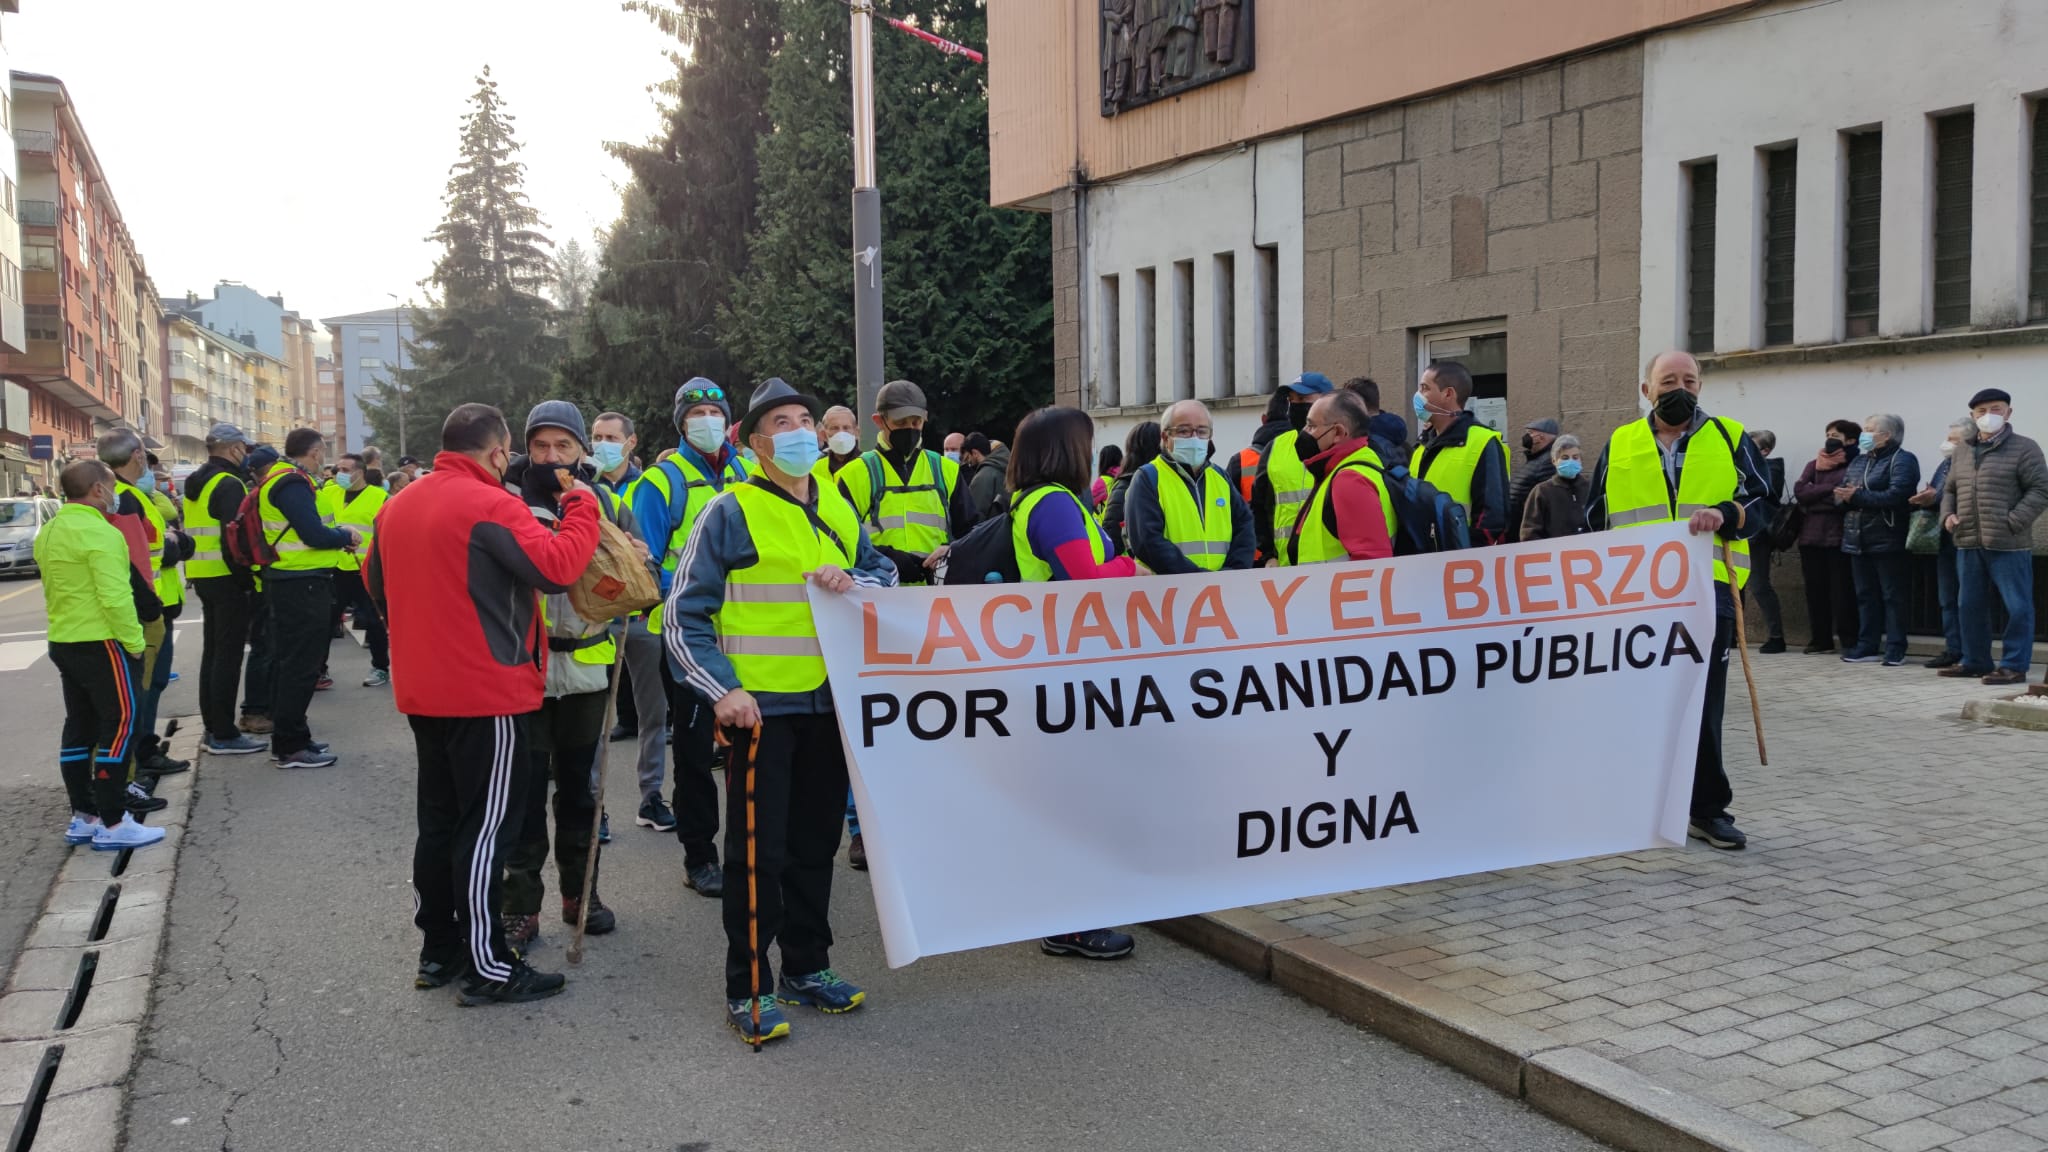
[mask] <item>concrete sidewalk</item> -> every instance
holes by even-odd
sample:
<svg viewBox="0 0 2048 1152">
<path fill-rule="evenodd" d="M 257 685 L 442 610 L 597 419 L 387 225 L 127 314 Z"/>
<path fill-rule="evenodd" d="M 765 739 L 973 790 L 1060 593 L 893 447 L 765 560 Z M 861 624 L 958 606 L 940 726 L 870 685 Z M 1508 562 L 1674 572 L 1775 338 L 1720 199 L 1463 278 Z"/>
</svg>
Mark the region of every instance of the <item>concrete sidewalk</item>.
<svg viewBox="0 0 2048 1152">
<path fill-rule="evenodd" d="M 2011 693 L 1913 667 L 1892 669 L 1794 653 L 1754 657 L 1773 765 L 1760 767 L 1738 672 L 1726 732 L 1739 823 L 1752 839 L 1747 852 L 1721 853 L 1699 845 L 1261 906 L 1265 916 L 1467 1000 L 1556 1043 L 1574 1045 L 1822 1148 L 1875 1152 L 2026 1152 L 2048 1148 L 2048 736 L 1959 720 L 1964 701 Z"/>
</svg>

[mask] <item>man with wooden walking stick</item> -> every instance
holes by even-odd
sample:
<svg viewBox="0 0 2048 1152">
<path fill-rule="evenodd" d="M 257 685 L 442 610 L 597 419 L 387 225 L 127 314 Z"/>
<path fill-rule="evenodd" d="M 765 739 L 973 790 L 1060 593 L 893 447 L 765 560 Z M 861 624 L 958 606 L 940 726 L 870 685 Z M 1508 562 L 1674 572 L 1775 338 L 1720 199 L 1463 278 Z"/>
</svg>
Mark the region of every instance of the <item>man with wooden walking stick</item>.
<svg viewBox="0 0 2048 1152">
<path fill-rule="evenodd" d="M 831 485 L 812 482 L 821 449 L 815 426 L 821 404 L 776 378 L 756 389 L 737 431 L 764 466 L 760 474 L 728 487 L 705 508 L 678 566 L 664 611 L 664 640 L 678 680 L 710 702 L 717 724 L 737 750 L 728 778 L 724 849 L 723 919 L 728 941 L 725 970 L 728 1022 L 750 1046 L 789 1035 L 780 1003 L 808 1005 L 836 1015 L 862 1006 L 866 994 L 829 967 L 831 882 L 849 776 L 806 585 L 841 594 L 856 585 L 894 586 L 896 569 L 872 544 L 852 506 Z M 784 969 L 777 986 L 766 950 L 779 940 Z"/>
<path fill-rule="evenodd" d="M 1695 357 L 1676 349 L 1656 356 L 1647 367 L 1641 390 L 1651 409 L 1646 418 L 1615 430 L 1596 467 L 1586 516 L 1591 530 L 1622 529 L 1657 523 L 1686 522 L 1693 534 L 1714 533 L 1716 618 L 1690 804 L 1689 835 L 1722 849 L 1742 849 L 1748 841 L 1727 812 L 1733 795 L 1724 766 L 1721 734 L 1731 647 L 1743 641 L 1736 630 L 1736 599 L 1749 575 L 1749 539 L 1767 529 L 1771 488 L 1764 458 L 1735 420 L 1707 415 L 1700 407 L 1701 373 Z"/>
<path fill-rule="evenodd" d="M 503 414 L 484 404 L 464 404 L 453 410 L 445 422 L 433 471 L 384 508 L 364 570 L 365 582 L 390 631 L 396 706 L 412 726 L 418 757 L 418 837 L 414 855 L 415 923 L 425 935 L 415 985 L 434 989 L 458 980 L 462 1004 L 530 1001 L 559 993 L 563 976 L 536 970 L 506 944 L 500 913 L 500 873 L 524 819 L 530 772 L 528 741 L 530 717 L 541 709 L 551 660 L 540 610 L 540 594 L 566 591 L 582 576 L 599 546 L 599 499 L 587 484 L 571 479 L 557 501 L 558 520 L 550 532 L 503 483 L 513 450 Z M 388 567 L 385 556 L 404 557 Z"/>
</svg>

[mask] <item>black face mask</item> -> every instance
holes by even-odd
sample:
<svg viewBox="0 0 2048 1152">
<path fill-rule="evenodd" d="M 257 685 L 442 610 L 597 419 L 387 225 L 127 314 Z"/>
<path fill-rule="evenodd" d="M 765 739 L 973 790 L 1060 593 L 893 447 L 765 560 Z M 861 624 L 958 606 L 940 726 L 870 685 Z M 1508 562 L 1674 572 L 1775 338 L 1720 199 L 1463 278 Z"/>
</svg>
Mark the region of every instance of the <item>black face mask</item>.
<svg viewBox="0 0 2048 1152">
<path fill-rule="evenodd" d="M 1534 454 L 1536 450 L 1534 444 L 1533 435 L 1525 434 L 1521 439 L 1521 445 L 1526 453 Z"/>
<path fill-rule="evenodd" d="M 1655 410 L 1657 417 L 1668 426 L 1679 427 L 1689 425 L 1698 408 L 1698 398 L 1682 387 L 1661 393 L 1656 399 Z"/>
<path fill-rule="evenodd" d="M 1824 452 L 1831 454 L 1839 453 L 1845 448 L 1845 441 L 1835 437 L 1830 437 L 1824 443 Z"/>
<path fill-rule="evenodd" d="M 891 452 L 900 455 L 907 455 L 917 449 L 921 443 L 921 430 L 913 428 L 890 429 L 887 434 Z"/>
<path fill-rule="evenodd" d="M 1312 405 L 1306 404 L 1290 404 L 1288 411 L 1288 421 L 1292 429 L 1298 432 L 1304 428 Z"/>
</svg>

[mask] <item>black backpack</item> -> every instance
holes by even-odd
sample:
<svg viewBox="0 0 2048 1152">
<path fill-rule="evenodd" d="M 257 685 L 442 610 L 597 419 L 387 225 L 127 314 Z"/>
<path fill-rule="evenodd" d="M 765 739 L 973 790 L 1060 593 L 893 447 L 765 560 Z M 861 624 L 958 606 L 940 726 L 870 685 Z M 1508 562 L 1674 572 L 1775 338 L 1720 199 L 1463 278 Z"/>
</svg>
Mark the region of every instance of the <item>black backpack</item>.
<svg viewBox="0 0 2048 1152">
<path fill-rule="evenodd" d="M 1395 464 L 1390 468 L 1360 461 L 1344 466 L 1377 472 L 1376 483 L 1387 493 L 1395 515 L 1396 527 L 1393 542 L 1396 555 L 1410 555 L 1468 549 L 1472 545 L 1466 508 L 1435 487 L 1411 474 L 1406 464 Z M 1325 527 L 1335 535 L 1334 504 L 1326 502 L 1323 511 Z M 1289 546 L 1291 555 L 1295 554 L 1303 521 L 1297 519 Z"/>
<path fill-rule="evenodd" d="M 1007 494 L 995 500 L 988 516 L 952 545 L 947 555 L 943 584 L 948 585 L 969 585 L 1022 582 L 1016 554 Z"/>
</svg>

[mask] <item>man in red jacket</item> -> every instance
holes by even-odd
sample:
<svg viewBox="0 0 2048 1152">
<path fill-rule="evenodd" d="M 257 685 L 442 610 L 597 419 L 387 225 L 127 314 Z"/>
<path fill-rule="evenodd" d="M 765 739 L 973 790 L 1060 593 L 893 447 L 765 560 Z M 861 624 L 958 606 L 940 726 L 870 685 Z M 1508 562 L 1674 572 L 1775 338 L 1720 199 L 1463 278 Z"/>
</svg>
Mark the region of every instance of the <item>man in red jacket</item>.
<svg viewBox="0 0 2048 1152">
<path fill-rule="evenodd" d="M 385 507 L 362 576 L 388 625 L 395 702 L 413 728 L 418 756 L 418 828 L 414 864 L 416 924 L 425 935 L 416 987 L 437 988 L 459 978 L 458 1000 L 465 1005 L 536 1000 L 560 992 L 564 977 L 535 970 L 506 945 L 500 911 L 500 874 L 521 823 L 528 784 L 527 722 L 543 703 L 547 653 L 538 597 L 568 589 L 587 568 L 599 544 L 598 499 L 589 487 L 560 471 L 559 527 L 550 533 L 502 483 L 511 458 L 511 436 L 501 412 L 484 404 L 464 404 L 448 416 L 433 470 Z"/>
</svg>

